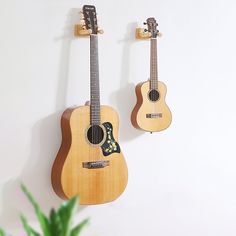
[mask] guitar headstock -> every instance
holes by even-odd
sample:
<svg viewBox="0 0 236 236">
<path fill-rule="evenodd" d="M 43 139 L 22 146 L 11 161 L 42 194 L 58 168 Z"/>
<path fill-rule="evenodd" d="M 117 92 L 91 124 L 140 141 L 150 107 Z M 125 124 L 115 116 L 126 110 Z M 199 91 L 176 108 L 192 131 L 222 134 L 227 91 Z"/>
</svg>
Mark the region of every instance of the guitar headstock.
<svg viewBox="0 0 236 236">
<path fill-rule="evenodd" d="M 85 28 L 88 30 L 90 30 L 91 34 L 97 34 L 98 32 L 97 15 L 95 6 L 89 5 L 84 5 L 83 8 L 83 13 L 85 25 Z"/>
<path fill-rule="evenodd" d="M 82 19 L 80 22 L 80 24 L 76 24 L 75 26 L 75 30 L 74 32 L 75 36 L 80 36 L 78 37 L 84 36 L 88 36 L 92 34 L 99 34 L 97 33 L 103 34 L 103 30 L 101 29 L 99 29 L 97 22 L 97 15 L 95 6 L 89 5 L 84 5 L 81 12 L 80 11 Z"/>
<path fill-rule="evenodd" d="M 150 32 L 152 38 L 157 38 L 155 37 L 159 36 L 159 30 L 157 28 L 158 24 L 155 19 L 154 17 L 149 17 L 151 18 L 148 18 L 144 24 L 147 25 L 147 29 L 148 27 L 147 31 Z"/>
</svg>

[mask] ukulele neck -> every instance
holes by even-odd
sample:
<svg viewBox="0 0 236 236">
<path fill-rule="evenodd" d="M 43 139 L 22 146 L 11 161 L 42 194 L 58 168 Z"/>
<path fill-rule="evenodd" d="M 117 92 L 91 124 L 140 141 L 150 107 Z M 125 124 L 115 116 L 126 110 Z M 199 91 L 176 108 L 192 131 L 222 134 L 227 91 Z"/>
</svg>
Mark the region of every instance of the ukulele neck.
<svg viewBox="0 0 236 236">
<path fill-rule="evenodd" d="M 151 38 L 150 41 L 150 89 L 157 89 L 158 85 L 158 76 L 157 59 L 157 39 L 155 38 Z"/>
<path fill-rule="evenodd" d="M 96 34 L 91 34 L 90 37 L 90 124 L 93 125 L 99 125 L 100 123 L 100 98 L 99 79 L 99 71 L 98 52 L 98 38 Z"/>
</svg>

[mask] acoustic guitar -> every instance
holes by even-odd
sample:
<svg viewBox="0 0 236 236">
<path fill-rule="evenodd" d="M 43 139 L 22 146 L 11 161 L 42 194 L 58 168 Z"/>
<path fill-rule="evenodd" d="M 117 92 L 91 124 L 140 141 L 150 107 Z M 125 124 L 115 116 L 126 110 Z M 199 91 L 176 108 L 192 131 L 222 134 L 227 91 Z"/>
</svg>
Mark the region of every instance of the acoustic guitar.
<svg viewBox="0 0 236 236">
<path fill-rule="evenodd" d="M 118 141 L 118 130 L 119 120 L 117 112 L 112 108 L 108 106 L 100 106 L 99 77 L 98 50 L 98 28 L 97 23 L 96 10 L 94 6 L 86 5 L 83 8 L 85 27 L 90 34 L 90 104 L 73 108 L 68 108 L 63 114 L 61 119 L 62 137 L 62 143 L 52 168 L 52 172 L 51 176 L 53 188 L 57 195 L 64 199 L 70 198 L 76 195 L 80 196 L 80 204 L 100 204 L 109 202 L 114 200 L 120 196 L 124 190 L 127 184 L 128 176 L 127 166 Z"/>
<path fill-rule="evenodd" d="M 145 29 L 144 32 L 148 32 L 151 38 L 150 39 L 150 78 L 148 81 L 140 83 L 136 86 L 135 90 L 137 98 L 137 102 L 132 112 L 131 117 L 131 121 L 134 127 L 146 131 L 153 132 L 160 131 L 166 129 L 170 125 L 172 120 L 172 116 L 170 110 L 166 104 L 165 99 L 167 89 L 165 84 L 158 80 L 157 57 L 157 36 L 160 35 L 159 30 L 157 30 L 158 23 L 157 25 L 155 18 L 148 18 L 144 24 L 148 26 L 148 29 Z"/>
</svg>

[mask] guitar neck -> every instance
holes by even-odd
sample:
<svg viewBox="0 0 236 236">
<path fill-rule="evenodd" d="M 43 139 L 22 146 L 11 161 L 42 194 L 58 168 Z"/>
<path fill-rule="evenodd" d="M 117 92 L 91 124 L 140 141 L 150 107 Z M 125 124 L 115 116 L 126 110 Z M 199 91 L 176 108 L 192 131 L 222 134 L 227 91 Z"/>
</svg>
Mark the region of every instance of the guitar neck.
<svg viewBox="0 0 236 236">
<path fill-rule="evenodd" d="M 99 71 L 98 52 L 98 38 L 96 34 L 91 34 L 90 37 L 90 124 L 93 125 L 99 125 L 100 123 L 100 98 L 99 79 Z"/>
<path fill-rule="evenodd" d="M 155 38 L 151 38 L 150 41 L 150 89 L 157 89 L 158 85 L 158 76 L 157 59 L 157 39 Z"/>
</svg>

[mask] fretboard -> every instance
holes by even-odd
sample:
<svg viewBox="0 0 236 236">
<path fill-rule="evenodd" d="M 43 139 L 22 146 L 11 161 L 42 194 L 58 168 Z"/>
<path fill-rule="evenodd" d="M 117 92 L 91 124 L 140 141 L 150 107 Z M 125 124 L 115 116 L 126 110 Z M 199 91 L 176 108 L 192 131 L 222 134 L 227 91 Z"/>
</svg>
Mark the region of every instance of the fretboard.
<svg viewBox="0 0 236 236">
<path fill-rule="evenodd" d="M 100 99 L 99 80 L 99 71 L 98 52 L 98 39 L 97 35 L 92 34 L 91 36 L 90 34 L 90 124 L 92 125 L 96 125 L 100 124 Z"/>
<path fill-rule="evenodd" d="M 157 60 L 157 39 L 155 38 L 151 38 L 150 41 L 150 89 L 157 89 L 158 85 L 158 77 Z"/>
</svg>

